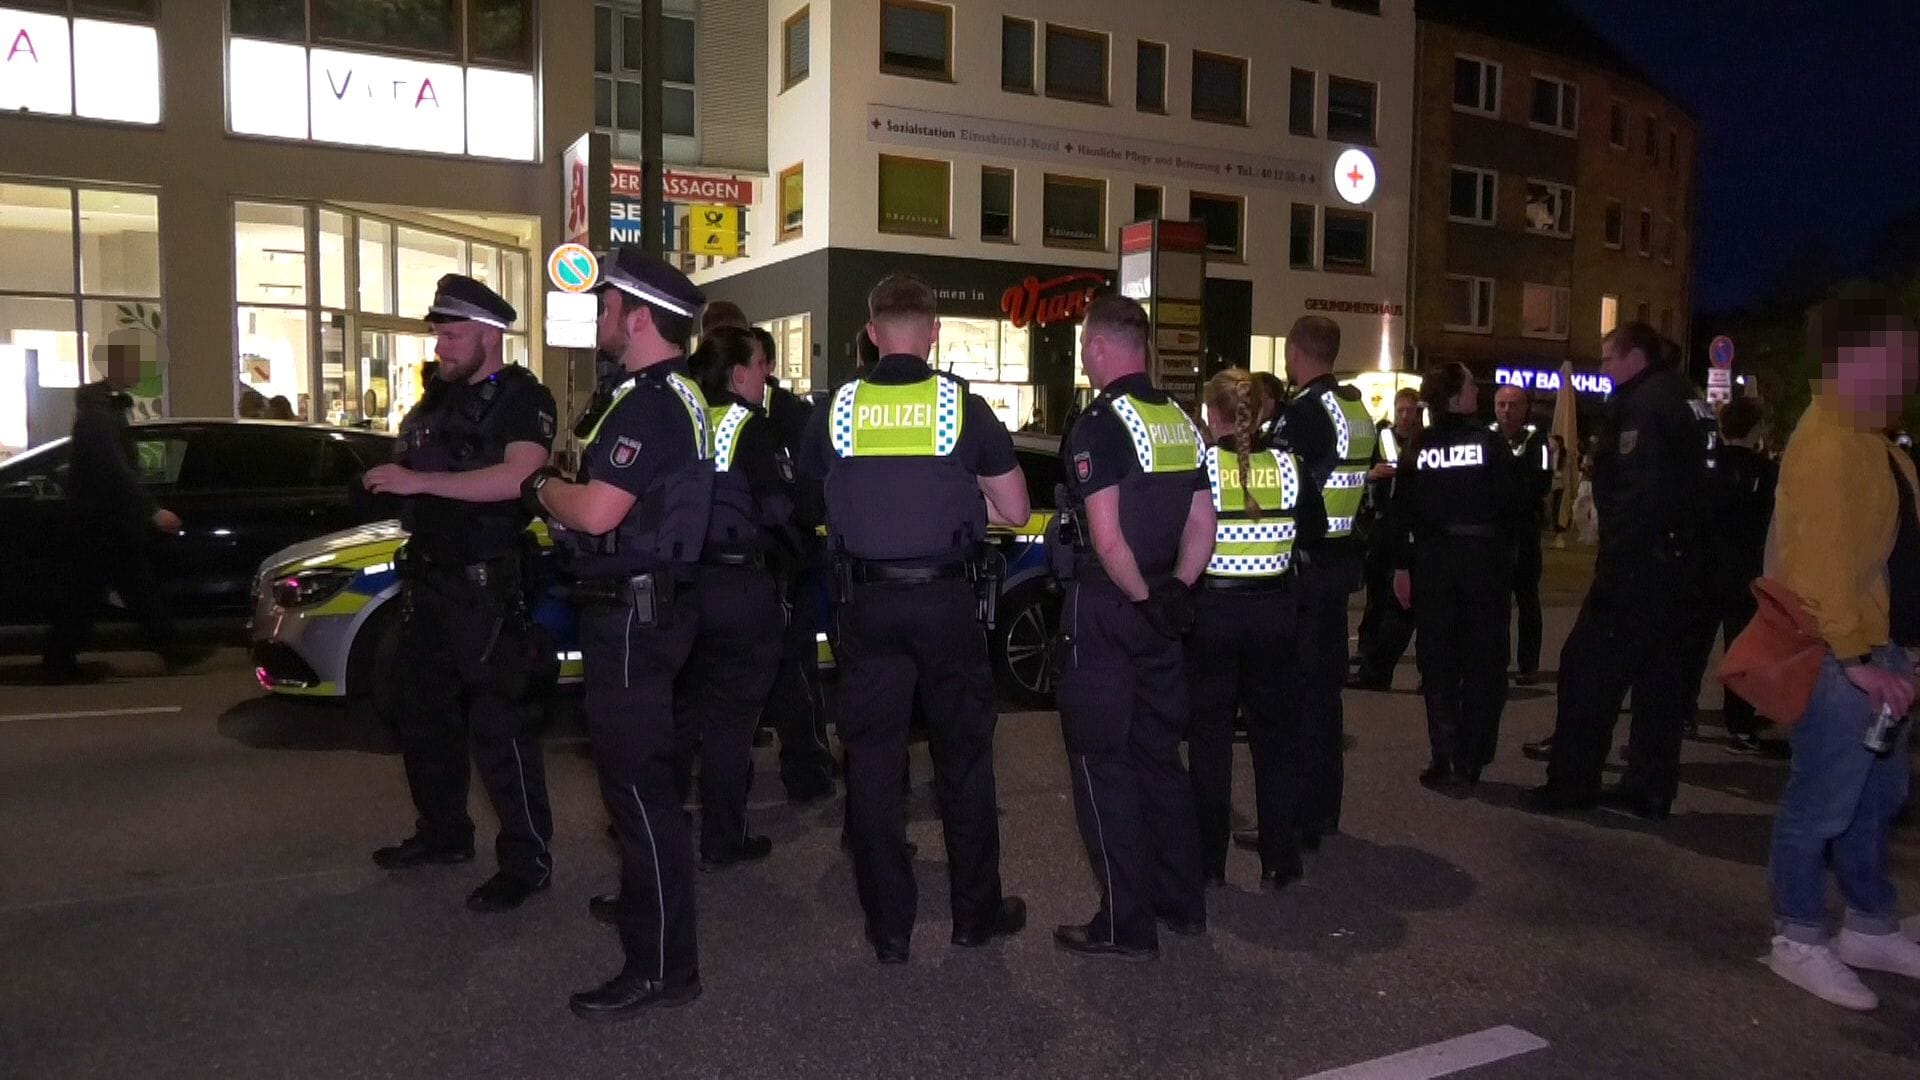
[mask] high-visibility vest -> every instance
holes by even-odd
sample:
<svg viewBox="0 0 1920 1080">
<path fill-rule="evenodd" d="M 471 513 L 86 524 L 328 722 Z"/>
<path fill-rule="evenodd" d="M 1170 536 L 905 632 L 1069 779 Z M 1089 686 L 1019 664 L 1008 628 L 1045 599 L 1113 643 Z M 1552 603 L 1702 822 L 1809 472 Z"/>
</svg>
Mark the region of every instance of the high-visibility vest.
<svg viewBox="0 0 1920 1080">
<path fill-rule="evenodd" d="M 713 406 L 708 407 L 709 427 L 712 437 L 712 458 L 716 472 L 727 472 L 731 470 L 740 432 L 754 415 L 753 411 L 741 404 L 731 404 L 723 407 Z"/>
<path fill-rule="evenodd" d="M 1301 488 L 1302 469 L 1296 455 L 1269 450 L 1250 453 L 1244 491 L 1240 481 L 1237 456 L 1230 452 L 1225 463 L 1217 446 L 1205 450 L 1205 464 L 1216 515 L 1215 547 L 1205 572 L 1216 577 L 1249 578 L 1275 577 L 1289 570 L 1296 533 L 1296 512 Z M 1261 517 L 1256 521 L 1247 502 L 1249 497 L 1260 506 Z"/>
<path fill-rule="evenodd" d="M 1180 406 L 1172 402 L 1153 403 L 1127 394 L 1111 398 L 1111 407 L 1129 434 L 1142 472 L 1148 474 L 1161 474 L 1199 469 L 1204 451 L 1204 442 L 1191 419 Z"/>
<path fill-rule="evenodd" d="M 1330 389 L 1319 394 L 1321 404 L 1329 416 L 1335 433 L 1335 448 L 1339 461 L 1321 488 L 1327 516 L 1326 538 L 1332 540 L 1350 536 L 1365 493 L 1366 474 L 1371 466 L 1377 442 L 1377 431 L 1362 401 L 1350 401 Z"/>
<path fill-rule="evenodd" d="M 693 379 L 676 371 L 666 375 L 665 381 L 687 411 L 695 436 L 697 455 L 704 460 L 711 458 L 713 446 L 710 411 L 703 393 Z M 635 388 L 638 380 L 636 376 L 625 381 L 615 392 L 607 405 L 582 442 L 583 449 L 593 445 L 606 419 L 625 396 Z"/>
<path fill-rule="evenodd" d="M 858 379 L 837 390 L 830 405 L 830 440 L 833 451 L 841 458 L 878 457 L 948 457 L 959 444 L 964 417 L 962 389 L 959 381 L 937 375 L 909 384 L 881 384 Z"/>
</svg>

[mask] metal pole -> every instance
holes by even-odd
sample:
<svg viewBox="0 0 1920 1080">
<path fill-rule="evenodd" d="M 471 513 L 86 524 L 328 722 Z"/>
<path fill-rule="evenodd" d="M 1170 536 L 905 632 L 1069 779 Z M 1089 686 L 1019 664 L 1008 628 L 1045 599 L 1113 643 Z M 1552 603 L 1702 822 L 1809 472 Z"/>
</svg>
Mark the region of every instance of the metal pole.
<svg viewBox="0 0 1920 1080">
<path fill-rule="evenodd" d="M 644 178 L 642 201 L 643 218 L 642 240 L 644 250 L 653 255 L 660 256 L 665 249 L 663 133 L 663 97 L 662 0 L 644 0 L 642 7 L 643 45 L 642 70 L 642 123 Z"/>
</svg>

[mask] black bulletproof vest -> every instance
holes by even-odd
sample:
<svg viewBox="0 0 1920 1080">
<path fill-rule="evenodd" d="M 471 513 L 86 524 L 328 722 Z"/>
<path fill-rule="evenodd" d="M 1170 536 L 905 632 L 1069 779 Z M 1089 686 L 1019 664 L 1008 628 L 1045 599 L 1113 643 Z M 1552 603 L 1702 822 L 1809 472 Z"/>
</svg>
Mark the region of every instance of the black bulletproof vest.
<svg viewBox="0 0 1920 1080">
<path fill-rule="evenodd" d="M 478 385 L 455 384 L 432 380 L 425 394 L 401 423 L 395 460 L 415 472 L 432 473 L 477 471 L 504 462 L 508 441 L 501 427 L 502 404 L 539 386 L 533 376 L 523 368 L 510 365 Z M 419 495 L 406 497 L 400 516 L 414 549 L 426 555 L 469 562 L 499 558 L 515 551 L 529 520 L 516 499 L 482 503 Z"/>
<path fill-rule="evenodd" d="M 976 479 L 957 459 L 957 451 L 944 457 L 873 456 L 833 458 L 824 489 L 831 541 L 837 550 L 859 560 L 933 562 L 967 557 L 987 536 L 985 504 Z M 964 414 L 966 387 L 961 383 L 961 407 Z M 942 372 L 933 378 L 952 378 Z"/>
</svg>

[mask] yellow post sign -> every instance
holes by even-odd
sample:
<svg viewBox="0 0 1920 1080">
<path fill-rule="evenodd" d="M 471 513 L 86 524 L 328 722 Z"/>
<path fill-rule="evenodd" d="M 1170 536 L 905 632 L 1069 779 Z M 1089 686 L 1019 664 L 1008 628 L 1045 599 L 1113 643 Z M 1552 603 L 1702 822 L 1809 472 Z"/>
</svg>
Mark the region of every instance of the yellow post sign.
<svg viewBox="0 0 1920 1080">
<path fill-rule="evenodd" d="M 693 254 L 721 257 L 734 257 L 740 255 L 740 208 L 736 206 L 694 205 L 689 207 L 687 223 L 687 250 Z"/>
</svg>

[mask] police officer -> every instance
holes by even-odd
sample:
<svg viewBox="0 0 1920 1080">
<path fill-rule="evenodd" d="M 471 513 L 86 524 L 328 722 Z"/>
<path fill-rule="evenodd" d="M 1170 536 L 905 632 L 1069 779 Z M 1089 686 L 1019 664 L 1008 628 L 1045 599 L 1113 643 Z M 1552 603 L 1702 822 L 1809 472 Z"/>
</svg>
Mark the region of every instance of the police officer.
<svg viewBox="0 0 1920 1080">
<path fill-rule="evenodd" d="M 1620 705 L 1631 689 L 1633 713 L 1626 771 L 1619 788 L 1604 795 L 1607 802 L 1649 820 L 1666 818 L 1676 791 L 1684 726 L 1695 710 L 1700 675 L 1692 663 L 1694 625 L 1706 608 L 1700 554 L 1707 479 L 1712 459 L 1711 414 L 1667 361 L 1662 338 L 1644 323 L 1630 321 L 1603 339 L 1601 369 L 1616 387 L 1594 447 L 1593 488 L 1602 528 L 1594 579 L 1561 655 L 1558 710 L 1546 783 L 1529 794 L 1531 806 L 1547 813 L 1590 807 L 1602 800 L 1601 779 Z"/>
<path fill-rule="evenodd" d="M 1518 617 L 1516 648 L 1516 682 L 1525 686 L 1538 682 L 1543 628 L 1540 594 L 1542 568 L 1541 519 L 1553 478 L 1552 456 L 1547 434 L 1528 421 L 1532 402 L 1527 389 L 1505 385 L 1494 392 L 1494 432 L 1498 434 L 1512 460 L 1514 477 L 1521 487 L 1516 494 L 1525 517 L 1515 522 L 1512 538 L 1514 552 L 1511 590 Z"/>
<path fill-rule="evenodd" d="M 1366 605 L 1357 635 L 1358 667 L 1348 687 L 1376 691 L 1391 690 L 1393 674 L 1415 633 L 1413 614 L 1399 603 L 1393 587 L 1396 554 L 1401 546 L 1389 524 L 1396 471 L 1402 449 L 1413 444 L 1423 426 L 1420 392 L 1408 386 L 1395 393 L 1393 424 L 1379 429 L 1380 461 L 1368 471 L 1367 501 L 1376 525 L 1368 538 L 1365 557 Z"/>
<path fill-rule="evenodd" d="M 1057 695 L 1078 823 L 1102 895 L 1099 910 L 1088 923 L 1058 927 L 1055 942 L 1077 954 L 1148 960 L 1158 956 L 1157 921 L 1179 934 L 1203 933 L 1207 919 L 1194 792 L 1179 758 L 1179 743 L 1191 717 L 1181 639 L 1195 624 L 1193 589 L 1214 551 L 1215 513 L 1203 464 L 1203 441 L 1182 407 L 1154 386 L 1146 372 L 1150 328 L 1144 310 L 1132 299 L 1107 294 L 1090 305 L 1081 331 L 1085 368 L 1099 394 L 1071 428 L 1062 447 L 1073 536 L 1061 522 L 1050 541 L 1069 580 L 1055 662 L 1061 667 Z"/>
<path fill-rule="evenodd" d="M 906 962 L 918 900 L 903 816 L 907 736 L 916 687 L 922 691 L 930 726 L 930 747 L 950 873 L 953 944 L 975 948 L 1025 927 L 1025 904 L 1002 893 L 992 743 L 996 719 L 993 682 L 979 608 L 998 583 L 977 569 L 989 521 L 1019 527 L 1029 518 L 1029 497 L 1008 433 L 986 404 L 959 379 L 932 370 L 926 360 L 940 335 L 934 293 L 923 281 L 899 273 L 881 280 L 870 293 L 868 331 L 882 358 L 817 412 L 803 448 L 802 469 L 823 480 L 839 607 L 841 675 L 838 725 L 847 756 L 848 835 L 868 940 L 881 964 Z"/>
<path fill-rule="evenodd" d="M 684 350 L 703 296 L 679 271 L 633 246 L 622 246 L 603 264 L 599 347 L 620 357 L 628 375 L 583 439 L 581 470 L 574 483 L 560 482 L 550 470 L 529 479 L 522 497 L 548 515 L 558 542 L 570 551 L 581 594 L 580 634 L 585 670 L 585 713 L 605 801 L 621 851 L 621 886 L 613 911 L 626 959 L 621 972 L 602 986 L 571 997 L 575 1015 L 594 1020 L 622 1019 L 652 1005 L 682 1005 L 700 994 L 691 844 L 677 786 L 674 750 L 674 684 L 693 648 L 698 622 L 692 591 L 711 516 L 716 473 L 708 456 L 708 403 L 688 373 Z"/>
<path fill-rule="evenodd" d="M 397 662 L 404 694 L 399 733 L 407 777 L 418 819 L 414 836 L 373 853 L 374 862 L 387 869 L 472 860 L 474 826 L 467 813 L 469 750 L 500 822 L 497 873 L 468 897 L 468 907 L 485 913 L 512 910 L 550 883 L 552 826 L 538 734 L 540 710 L 533 691 L 552 655 L 534 639 L 526 602 L 526 515 L 516 498 L 523 480 L 546 464 L 556 426 L 553 396 L 524 367 L 503 363 L 503 333 L 517 318 L 514 308 L 485 285 L 463 275 L 442 276 L 427 317 L 435 336 L 436 370 L 421 399 L 402 421 L 396 461 L 370 470 L 363 479 L 368 491 L 404 497 L 401 519 L 410 535 L 398 558 L 404 589 Z"/>
<path fill-rule="evenodd" d="M 766 857 L 773 847 L 769 838 L 747 832 L 746 807 L 751 784 L 753 735 L 779 665 L 784 618 L 775 576 L 793 561 L 793 469 L 762 409 L 766 368 L 749 329 L 723 324 L 706 332 L 693 359 L 707 403 L 715 476 L 713 506 L 692 599 L 698 629 L 690 663 L 679 679 L 677 724 L 681 776 L 690 768 L 693 747 L 699 745 L 701 810 L 700 869 L 710 871 Z"/>
<path fill-rule="evenodd" d="M 1244 708 L 1261 826 L 1256 836 L 1263 885 L 1280 888 L 1301 876 L 1302 871 L 1283 765 L 1298 717 L 1293 668 L 1298 597 L 1292 554 L 1299 533 L 1316 534 L 1325 527 L 1318 490 L 1304 480 L 1304 467 L 1296 456 L 1258 447 L 1258 427 L 1266 402 L 1264 386 L 1241 368 L 1218 373 L 1205 387 L 1206 419 L 1215 443 L 1205 451 L 1204 466 L 1216 519 L 1215 542 L 1197 597 L 1197 623 L 1185 650 L 1191 710 L 1188 757 L 1198 813 L 1203 875 L 1209 884 L 1224 885 L 1230 833 L 1234 713 Z"/>
<path fill-rule="evenodd" d="M 1763 573 L 1766 542 L 1774 512 L 1780 466 L 1763 453 L 1759 428 L 1764 413 L 1756 399 L 1738 396 L 1721 409 L 1718 418 L 1723 441 L 1710 486 L 1712 507 L 1708 515 L 1708 577 L 1713 606 L 1702 641 L 1703 650 L 1710 653 L 1715 635 L 1730 646 L 1758 611 L 1751 583 Z M 1729 689 L 1725 691 L 1722 717 L 1731 750 L 1756 753 L 1763 749 L 1759 736 L 1762 722 L 1751 704 Z"/>
<path fill-rule="evenodd" d="M 1299 675 L 1302 716 L 1299 768 L 1303 771 L 1299 826 L 1304 848 L 1315 850 L 1323 832 L 1338 830 L 1343 782 L 1343 719 L 1341 694 L 1347 671 L 1348 597 L 1362 585 L 1362 553 L 1354 532 L 1354 519 L 1360 508 L 1367 474 L 1377 461 L 1375 429 L 1358 388 L 1338 382 L 1332 371 L 1340 346 L 1339 325 L 1321 315 L 1297 319 L 1285 341 L 1288 380 L 1300 390 L 1281 417 L 1275 436 L 1276 447 L 1295 453 L 1305 461 L 1310 481 L 1321 489 L 1328 525 L 1323 538 L 1297 546 L 1301 561 L 1301 605 Z"/>
<path fill-rule="evenodd" d="M 1517 468 L 1502 437 L 1474 422 L 1479 390 L 1466 367 L 1452 362 L 1426 372 L 1420 395 L 1434 422 L 1406 448 L 1396 474 L 1391 529 L 1397 540 L 1395 591 L 1402 603 L 1414 609 L 1420 640 L 1418 659 L 1427 713 L 1432 760 L 1419 781 L 1434 790 L 1474 785 L 1493 755 L 1507 692 L 1508 615 L 1512 533 L 1524 511 L 1517 498 Z"/>
</svg>

